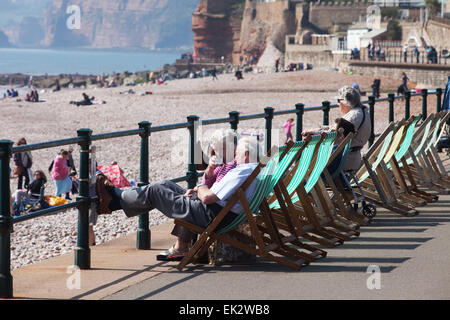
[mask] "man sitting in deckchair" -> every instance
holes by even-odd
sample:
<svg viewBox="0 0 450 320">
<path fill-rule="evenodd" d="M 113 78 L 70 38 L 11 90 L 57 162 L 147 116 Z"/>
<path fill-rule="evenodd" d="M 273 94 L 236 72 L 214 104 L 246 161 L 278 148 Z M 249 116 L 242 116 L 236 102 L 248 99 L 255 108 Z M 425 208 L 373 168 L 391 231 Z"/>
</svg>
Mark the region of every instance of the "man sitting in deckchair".
<svg viewBox="0 0 450 320">
<path fill-rule="evenodd" d="M 205 229 L 225 206 L 234 193 L 252 173 L 257 166 L 256 160 L 259 146 L 255 140 L 246 137 L 239 140 L 236 150 L 235 160 L 237 164 L 236 168 L 231 170 L 218 182 L 213 185 L 211 189 L 204 185 L 200 185 L 193 189 L 196 193 L 189 192 L 171 181 L 164 181 L 150 184 L 141 188 L 135 188 L 127 190 L 116 189 L 102 174 L 97 177 L 97 189 L 99 200 L 99 214 L 109 214 L 113 211 L 123 210 L 129 218 L 157 209 L 170 218 L 184 220 Z M 178 238 L 176 244 L 166 252 L 160 254 L 168 258 L 160 260 L 174 261 L 181 260 L 188 250 L 194 235 L 191 231 L 177 227 L 171 232 Z M 237 202 L 219 225 L 219 230 L 232 222 L 242 210 L 241 203 Z M 246 199 L 250 201 L 255 191 L 258 179 L 255 179 L 245 193 Z"/>
</svg>

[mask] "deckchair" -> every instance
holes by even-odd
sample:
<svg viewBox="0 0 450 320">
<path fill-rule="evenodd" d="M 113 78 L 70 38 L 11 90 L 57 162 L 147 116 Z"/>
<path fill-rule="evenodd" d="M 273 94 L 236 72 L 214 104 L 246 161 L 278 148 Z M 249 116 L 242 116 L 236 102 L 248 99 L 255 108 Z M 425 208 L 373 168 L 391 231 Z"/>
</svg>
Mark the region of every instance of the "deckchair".
<svg viewBox="0 0 450 320">
<path fill-rule="evenodd" d="M 333 152 L 322 174 L 322 179 L 318 179 L 317 183 L 311 191 L 311 193 L 315 201 L 315 204 L 319 210 L 319 218 L 321 221 L 321 225 L 327 225 L 344 232 L 349 233 L 344 235 L 343 240 L 351 240 L 354 236 L 358 236 L 359 234 L 358 230 L 360 226 L 350 214 L 348 208 L 345 207 L 343 199 L 334 182 L 333 177 L 337 178 L 345 163 L 348 153 L 350 149 L 353 136 L 351 132 L 337 147 Z M 342 151 L 342 155 L 337 170 L 330 174 L 328 168 L 335 159 Z"/>
<path fill-rule="evenodd" d="M 367 218 L 357 213 L 350 201 L 346 202 L 344 186 L 342 186 L 341 179 L 346 179 L 346 177 L 343 169 L 347 159 L 351 146 L 353 136 L 353 132 L 347 135 L 347 136 L 335 150 L 328 161 L 327 167 L 341 154 L 340 160 L 336 169 L 331 173 L 327 170 L 322 171 L 326 182 L 326 186 L 319 180 L 318 186 L 321 187 L 322 194 L 326 195 L 325 192 L 325 186 L 332 193 L 328 198 L 326 197 L 322 200 L 323 204 L 321 204 L 321 213 L 329 216 L 332 212 L 332 216 L 340 223 L 344 223 L 344 226 L 354 230 L 359 229 L 359 225 L 367 225 L 371 221 Z M 351 187 L 349 183 L 347 182 L 349 187 Z M 326 209 L 323 208 L 324 205 Z"/>
<path fill-rule="evenodd" d="M 315 145 L 315 160 L 311 162 L 310 166 L 304 175 L 305 170 L 301 171 L 297 170 L 290 181 L 280 181 L 278 187 L 275 188 L 276 196 L 276 200 L 270 206 L 273 212 L 274 216 L 289 216 L 298 236 L 331 248 L 342 243 L 353 235 L 360 234 L 352 230 L 353 234 L 346 234 L 347 230 L 336 230 L 337 226 L 333 226 L 334 220 L 330 221 L 321 216 L 314 199 L 314 196 L 310 193 L 315 186 L 327 164 L 330 157 L 334 141 L 336 137 L 336 132 L 327 134 L 325 138 L 322 137 L 319 149 Z M 343 228 L 340 224 L 338 227 Z"/>
<path fill-rule="evenodd" d="M 295 248 L 289 247 L 281 241 L 281 236 L 272 219 L 265 199 L 285 172 L 298 152 L 288 152 L 292 149 L 291 145 L 284 148 L 275 148 L 270 152 L 273 156 L 263 159 L 248 178 L 236 191 L 228 203 L 213 220 L 207 228 L 202 228 L 175 218 L 175 223 L 187 228 L 201 235 L 177 267 L 180 271 L 197 256 L 201 256 L 215 240 L 220 240 L 242 250 L 297 270 L 306 265 L 320 256 L 325 256 L 326 252 L 305 244 L 305 249 L 311 249 L 310 253 L 302 251 L 299 247 Z M 225 216 L 238 201 L 242 204 L 243 209 L 233 222 L 226 227 L 219 230 L 215 230 Z M 256 190 L 250 201 L 246 201 L 245 192 L 256 178 L 257 182 Z M 239 232 L 235 229 L 244 222 L 248 222 L 250 229 L 250 236 Z M 263 216 L 264 230 L 257 223 L 256 216 Z M 298 142 L 293 145 L 300 149 L 304 142 Z M 301 243 L 295 238 L 296 245 Z"/>
<path fill-rule="evenodd" d="M 432 170 L 428 166 L 428 164 L 422 158 L 425 150 L 430 143 L 426 141 L 432 141 L 434 135 L 433 132 L 437 132 L 434 127 L 439 126 L 441 114 L 430 114 L 414 134 L 411 145 L 408 151 L 399 163 L 400 169 L 407 177 L 410 183 L 410 191 L 426 197 L 428 202 L 436 201 L 438 200 L 438 196 L 429 193 L 423 190 L 419 189 L 419 186 L 441 193 L 445 193 L 445 188 L 436 184 L 433 184 L 432 179 L 427 177 L 426 171 Z"/>
<path fill-rule="evenodd" d="M 410 121 L 401 120 L 397 123 L 391 122 L 390 124 L 362 158 L 361 168 L 357 170 L 356 177 L 364 193 L 366 200 L 373 204 L 378 205 L 397 213 L 404 215 L 414 215 L 418 212 L 412 207 L 399 202 L 396 196 L 395 189 L 390 180 L 384 160 L 390 159 L 395 153 L 403 138 L 403 134 Z M 358 194 L 358 189 L 354 191 Z"/>
<path fill-rule="evenodd" d="M 435 148 L 436 143 L 439 139 L 439 132 L 443 133 L 444 127 L 441 128 L 450 117 L 450 112 L 443 111 L 436 115 L 431 127 L 430 132 L 423 147 L 415 156 L 416 160 L 414 164 L 416 168 L 412 167 L 412 171 L 418 175 L 420 180 L 429 188 L 440 193 L 449 193 L 450 185 L 450 180 Z M 414 162 L 414 158 L 412 155 L 411 157 Z M 418 166 L 421 169 L 417 169 Z"/>
<path fill-rule="evenodd" d="M 414 133 L 416 124 L 422 117 L 419 115 L 412 118 L 407 122 L 407 126 L 405 128 L 403 136 L 397 150 L 395 150 L 393 145 L 387 154 L 384 160 L 385 170 L 390 179 L 388 180 L 391 184 L 398 200 L 404 203 L 407 203 L 414 207 L 426 205 L 428 202 L 432 202 L 432 198 L 428 195 L 427 195 L 413 191 L 407 184 L 405 177 L 401 172 L 399 163 L 402 159 L 410 147 Z M 390 151 L 394 152 L 393 154 Z"/>
</svg>

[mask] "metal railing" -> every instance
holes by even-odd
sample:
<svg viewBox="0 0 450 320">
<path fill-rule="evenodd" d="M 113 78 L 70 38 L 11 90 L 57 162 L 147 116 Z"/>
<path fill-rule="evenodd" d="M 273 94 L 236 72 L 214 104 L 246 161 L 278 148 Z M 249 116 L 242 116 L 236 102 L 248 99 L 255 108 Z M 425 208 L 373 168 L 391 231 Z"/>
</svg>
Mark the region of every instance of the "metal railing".
<svg viewBox="0 0 450 320">
<path fill-rule="evenodd" d="M 88 240 L 89 214 L 90 203 L 96 199 L 89 196 L 89 155 L 91 142 L 137 135 L 141 138 L 140 153 L 140 174 L 138 186 L 148 185 L 149 181 L 149 139 L 152 133 L 186 128 L 189 132 L 189 146 L 187 175 L 172 179 L 175 182 L 187 181 L 188 188 L 193 188 L 202 174 L 198 172 L 195 164 L 196 132 L 196 122 L 200 120 L 197 115 L 189 115 L 186 123 L 178 123 L 154 127 L 147 121 L 140 122 L 138 129 L 92 135 L 92 129 L 78 129 L 77 137 L 14 147 L 12 140 L 0 140 L 0 298 L 13 298 L 13 280 L 10 269 L 10 258 L 11 254 L 10 237 L 14 224 L 51 214 L 57 213 L 74 208 L 78 208 L 78 230 L 74 264 L 81 269 L 91 269 L 91 257 Z M 17 217 L 12 217 L 10 213 L 10 161 L 13 154 L 23 152 L 70 145 L 75 144 L 80 145 L 79 195 L 74 202 L 67 204 L 38 211 Z M 329 125 L 329 113 L 331 109 L 338 108 L 338 104 L 332 104 L 328 101 L 324 101 L 321 106 L 307 107 L 301 103 L 296 104 L 294 109 L 278 111 L 271 107 L 266 107 L 263 113 L 242 116 L 236 111 L 230 112 L 228 117 L 201 121 L 203 125 L 209 125 L 229 123 L 232 130 L 237 130 L 239 122 L 257 119 L 265 119 L 265 136 L 264 151 L 270 150 L 272 143 L 271 133 L 273 117 L 296 113 L 296 140 L 302 140 L 303 122 L 304 112 L 323 111 L 323 125 Z M 423 89 L 421 93 L 412 94 L 408 92 L 403 96 L 396 96 L 391 92 L 387 98 L 376 99 L 373 95 L 364 103 L 368 103 L 372 124 L 372 129 L 369 141 L 369 146 L 373 144 L 375 137 L 374 128 L 375 108 L 376 102 L 389 101 L 389 122 L 394 121 L 394 103 L 396 99 L 404 98 L 405 104 L 405 118 L 410 118 L 410 99 L 414 96 L 422 96 L 422 115 L 424 120 L 427 116 L 427 98 L 429 94 L 436 94 L 437 98 L 436 111 L 440 111 L 441 107 L 442 88 L 430 91 Z M 149 227 L 149 213 L 139 216 L 136 244 L 138 250 L 147 250 L 151 248 L 151 233 Z"/>
<path fill-rule="evenodd" d="M 347 59 L 367 62 L 384 62 L 398 64 L 430 65 L 450 65 L 450 55 L 447 51 L 443 50 L 437 51 L 433 53 L 429 53 L 424 50 L 420 50 L 418 55 L 410 50 L 405 54 L 401 48 L 383 48 L 383 53 L 371 53 L 366 49 L 360 50 L 358 54 L 347 54 L 346 57 Z M 442 53 L 447 52 L 446 55 Z"/>
</svg>

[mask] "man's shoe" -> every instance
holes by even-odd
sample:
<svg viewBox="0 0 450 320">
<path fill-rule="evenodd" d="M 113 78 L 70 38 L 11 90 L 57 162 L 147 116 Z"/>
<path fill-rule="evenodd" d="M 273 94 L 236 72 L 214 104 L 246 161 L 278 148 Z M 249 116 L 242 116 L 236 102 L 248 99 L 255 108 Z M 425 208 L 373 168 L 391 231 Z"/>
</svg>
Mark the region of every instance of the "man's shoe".
<svg viewBox="0 0 450 320">
<path fill-rule="evenodd" d="M 109 209 L 109 205 L 112 200 L 112 197 L 107 188 L 106 183 L 107 179 L 106 176 L 102 175 L 97 175 L 96 180 L 96 190 L 99 202 L 98 207 L 98 213 L 99 215 L 106 214 L 110 214 L 113 212 Z"/>
<path fill-rule="evenodd" d="M 188 249 L 181 251 L 176 251 L 173 246 L 170 249 L 162 252 L 158 255 L 157 256 L 157 260 L 160 261 L 180 261 L 185 257 L 189 250 L 190 249 Z"/>
<path fill-rule="evenodd" d="M 113 183 L 105 174 L 101 173 L 97 173 L 96 177 L 97 181 L 101 176 L 101 180 L 102 178 L 104 182 L 103 182 L 107 190 L 112 191 L 115 187 L 115 185 Z"/>
</svg>

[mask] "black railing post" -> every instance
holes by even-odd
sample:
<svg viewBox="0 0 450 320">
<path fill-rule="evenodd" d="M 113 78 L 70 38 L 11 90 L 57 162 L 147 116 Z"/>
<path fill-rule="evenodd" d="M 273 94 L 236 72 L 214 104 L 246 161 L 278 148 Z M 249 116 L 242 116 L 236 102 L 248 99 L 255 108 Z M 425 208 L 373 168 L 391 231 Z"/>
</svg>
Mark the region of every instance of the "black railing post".
<svg viewBox="0 0 450 320">
<path fill-rule="evenodd" d="M 264 109 L 265 113 L 265 121 L 266 119 L 265 126 L 265 147 L 264 154 L 267 155 L 271 148 L 272 142 L 272 122 L 273 118 L 274 108 L 270 107 L 267 107 Z"/>
<path fill-rule="evenodd" d="M 422 119 L 424 122 L 427 117 L 427 100 L 428 90 L 426 89 L 422 89 Z"/>
<path fill-rule="evenodd" d="M 195 115 L 191 115 L 187 117 L 187 119 L 189 124 L 188 128 L 189 132 L 189 151 L 188 156 L 189 160 L 188 165 L 187 179 L 188 189 L 193 189 L 197 184 L 198 178 L 198 174 L 195 161 L 196 159 L 195 155 L 196 155 L 197 138 L 196 135 L 196 123 L 199 119 L 199 117 Z"/>
<path fill-rule="evenodd" d="M 305 104 L 299 103 L 295 105 L 297 111 L 296 112 L 297 116 L 296 131 L 296 141 L 300 141 L 302 140 L 303 124 L 304 105 Z"/>
<path fill-rule="evenodd" d="M 238 128 L 239 121 L 239 117 L 240 113 L 236 111 L 233 111 L 229 113 L 230 119 L 230 126 L 232 130 L 236 131 Z"/>
<path fill-rule="evenodd" d="M 443 91 L 442 88 L 437 88 L 436 91 L 436 101 L 437 99 L 436 106 L 436 112 L 440 112 L 441 110 L 441 105 L 442 101 L 441 103 L 442 100 L 441 99 Z"/>
<path fill-rule="evenodd" d="M 373 144 L 375 139 L 374 126 L 374 113 L 376 100 L 375 96 L 370 96 L 368 97 L 369 101 L 369 112 L 371 124 L 371 131 L 368 143 L 369 143 L 369 149 Z"/>
<path fill-rule="evenodd" d="M 389 108 L 389 123 L 394 121 L 394 107 L 395 95 L 394 93 L 390 93 L 388 94 Z"/>
<path fill-rule="evenodd" d="M 151 123 L 147 121 L 143 121 L 138 124 L 140 129 L 143 129 L 144 132 L 140 133 L 141 140 L 140 155 L 140 180 L 138 183 L 138 187 L 142 187 L 149 184 L 149 142 Z M 138 227 L 136 242 L 136 248 L 139 250 L 147 250 L 151 249 L 151 232 L 149 226 L 149 214 L 148 212 L 139 216 Z"/>
<path fill-rule="evenodd" d="M 75 265 L 81 269 L 90 269 L 91 261 L 89 243 L 89 209 L 90 205 L 89 182 L 89 150 L 91 143 L 92 130 L 88 129 L 79 129 L 77 132 L 78 136 L 84 139 L 79 143 L 80 149 L 80 159 L 79 182 L 79 196 L 75 199 L 78 201 L 82 201 L 78 208 L 78 223 L 77 246 L 75 249 Z"/>
<path fill-rule="evenodd" d="M 324 101 L 322 102 L 323 108 L 323 125 L 325 126 L 329 126 L 329 118 L 330 106 L 330 102 L 328 101 Z"/>
<path fill-rule="evenodd" d="M 9 163 L 12 156 L 12 148 L 13 142 L 9 140 L 0 140 L 0 298 L 13 298 L 13 278 L 11 274 L 11 246 L 10 237 L 13 225 L 13 219 L 10 212 L 10 201 L 11 197 L 10 190 L 10 180 L 9 182 L 10 170 Z"/>
<path fill-rule="evenodd" d="M 405 118 L 406 120 L 409 119 L 410 115 L 410 105 L 411 93 L 410 91 L 406 91 L 404 94 L 405 102 Z"/>
</svg>

